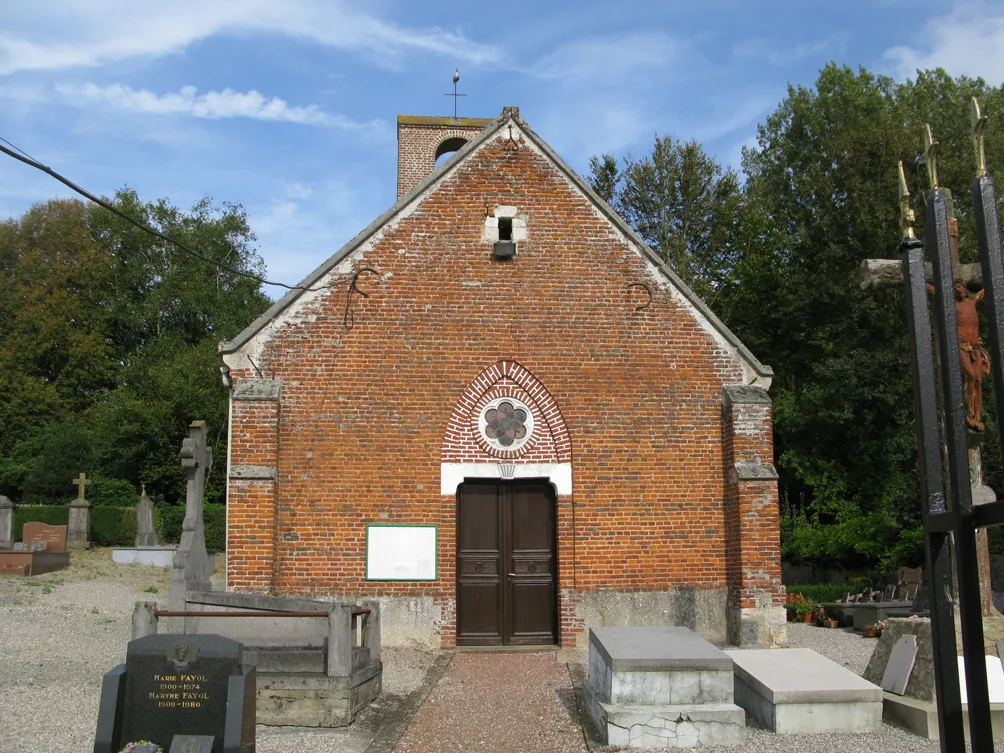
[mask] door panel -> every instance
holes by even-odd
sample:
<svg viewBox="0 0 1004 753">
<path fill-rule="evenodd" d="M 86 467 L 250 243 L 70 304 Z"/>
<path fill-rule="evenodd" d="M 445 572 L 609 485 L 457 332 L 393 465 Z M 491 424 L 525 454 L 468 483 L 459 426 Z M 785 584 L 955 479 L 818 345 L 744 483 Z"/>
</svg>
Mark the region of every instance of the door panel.
<svg viewBox="0 0 1004 753">
<path fill-rule="evenodd" d="M 552 644 L 556 642 L 555 538 L 555 508 L 552 486 L 517 482 L 509 485 L 506 528 L 507 537 L 506 556 L 508 563 L 508 610 L 505 631 L 509 643 L 529 645 Z"/>
<path fill-rule="evenodd" d="M 495 483 L 481 484 L 463 484 L 458 500 L 457 615 L 458 644 L 463 639 L 463 645 L 500 645 L 502 641 L 502 611 L 503 607 L 502 578 L 502 500 Z"/>
<path fill-rule="evenodd" d="M 552 486 L 538 482 L 477 482 L 463 483 L 458 494 L 457 621 L 457 645 L 553 645 L 557 639 L 556 560 L 556 532 L 555 503 Z"/>
</svg>

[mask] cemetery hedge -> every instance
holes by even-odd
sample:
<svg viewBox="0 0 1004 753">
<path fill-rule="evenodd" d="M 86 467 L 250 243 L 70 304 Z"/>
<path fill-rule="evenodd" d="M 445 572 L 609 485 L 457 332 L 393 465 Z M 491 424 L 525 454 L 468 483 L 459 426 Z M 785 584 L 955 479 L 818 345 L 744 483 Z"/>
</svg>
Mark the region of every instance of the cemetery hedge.
<svg viewBox="0 0 1004 753">
<path fill-rule="evenodd" d="M 135 507 L 95 506 L 91 510 L 91 539 L 97 546 L 134 546 L 136 532 Z M 18 541 L 22 540 L 23 525 L 27 522 L 40 522 L 52 525 L 67 525 L 68 508 L 64 506 L 40 505 L 20 505 L 15 507 L 14 537 Z M 205 504 L 204 509 L 205 535 L 207 550 L 225 551 L 226 507 L 221 504 Z M 155 518 L 158 531 L 162 543 L 177 543 L 180 539 L 185 511 L 183 506 L 155 505 Z"/>
</svg>

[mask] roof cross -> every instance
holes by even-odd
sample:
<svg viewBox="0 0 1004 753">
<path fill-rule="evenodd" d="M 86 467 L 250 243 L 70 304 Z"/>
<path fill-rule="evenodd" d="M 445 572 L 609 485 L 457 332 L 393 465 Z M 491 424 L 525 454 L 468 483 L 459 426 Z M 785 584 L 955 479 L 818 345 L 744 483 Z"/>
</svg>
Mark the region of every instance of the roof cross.
<svg viewBox="0 0 1004 753">
<path fill-rule="evenodd" d="M 454 98 L 454 119 L 457 119 L 457 98 L 459 97 L 468 96 L 465 94 L 457 94 L 457 87 L 459 80 L 459 68 L 457 68 L 453 76 L 454 93 L 446 93 L 445 96 L 450 96 Z"/>
</svg>

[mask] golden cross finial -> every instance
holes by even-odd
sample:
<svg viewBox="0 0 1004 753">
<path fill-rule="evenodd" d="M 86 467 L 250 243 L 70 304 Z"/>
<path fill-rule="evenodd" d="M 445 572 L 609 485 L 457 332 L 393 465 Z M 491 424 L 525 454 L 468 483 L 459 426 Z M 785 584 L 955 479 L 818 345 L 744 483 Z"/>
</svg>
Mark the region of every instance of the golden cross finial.
<svg viewBox="0 0 1004 753">
<path fill-rule="evenodd" d="M 915 214 L 910 205 L 910 194 L 905 175 L 902 160 L 898 164 L 899 187 L 900 221 L 901 233 L 903 239 L 915 239 L 915 234 L 913 224 L 915 220 Z"/>
<path fill-rule="evenodd" d="M 984 132 L 987 120 L 985 115 L 982 115 L 978 101 L 974 95 L 971 99 L 971 118 L 972 128 L 971 130 L 977 166 L 977 178 L 981 178 L 987 173 L 985 161 L 984 142 Z"/>
<path fill-rule="evenodd" d="M 934 140 L 931 128 L 929 124 L 925 124 L 924 137 L 924 153 L 923 157 L 928 171 L 930 186 L 932 190 L 938 187 L 937 158 L 939 146 L 938 142 Z"/>
</svg>

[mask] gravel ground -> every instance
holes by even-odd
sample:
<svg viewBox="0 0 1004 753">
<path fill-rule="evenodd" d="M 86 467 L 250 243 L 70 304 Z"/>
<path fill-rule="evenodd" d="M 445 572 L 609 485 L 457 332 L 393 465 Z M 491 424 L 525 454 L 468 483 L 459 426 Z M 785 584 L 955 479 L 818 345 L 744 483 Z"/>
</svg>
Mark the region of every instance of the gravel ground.
<svg viewBox="0 0 1004 753">
<path fill-rule="evenodd" d="M 465 753 L 479 751 L 490 753 L 586 753 L 587 749 L 577 718 L 574 692 L 566 666 L 557 662 L 553 651 L 544 653 L 457 652 L 446 673 L 416 715 L 407 731 L 394 749 L 394 753 Z"/>
<path fill-rule="evenodd" d="M 73 553 L 69 569 L 34 577 L 0 577 L 0 727 L 0 753 L 37 753 L 44 750 L 86 753 L 92 750 L 103 673 L 125 660 L 126 643 L 130 640 L 132 608 L 136 600 L 155 600 L 166 608 L 170 575 L 168 569 L 112 564 L 110 548 Z M 407 695 L 418 688 L 436 654 L 406 649 L 384 648 L 383 694 L 350 728 L 339 730 L 309 730 L 259 726 L 257 733 L 257 750 L 261 753 L 361 753 Z M 213 576 L 214 586 L 222 589 L 222 573 Z"/>
<path fill-rule="evenodd" d="M 88 752 L 92 749 L 102 674 L 124 660 L 134 602 L 143 598 L 166 605 L 169 577 L 167 569 L 112 564 L 110 549 L 74 553 L 70 569 L 36 577 L 0 577 L 0 753 L 33 753 L 44 750 Z M 552 653 L 514 654 L 460 653 L 428 698 L 394 750 L 398 753 L 444 753 L 456 751 L 584 752 L 583 734 L 575 722 L 574 695 L 568 672 Z M 260 753 L 363 753 L 388 720 L 398 718 L 417 693 L 437 655 L 409 649 L 384 648 L 384 694 L 348 729 L 334 730 L 258 727 L 257 748 Z M 818 753 L 937 753 L 939 746 L 887 724 L 877 733 L 854 735 L 779 736 L 761 729 L 750 719 L 746 744 L 727 749 L 736 753 L 762 753 L 812 750 Z M 876 642 L 843 630 L 832 630 L 792 623 L 788 625 L 789 645 L 808 647 L 858 673 L 862 674 Z M 1004 742 L 997 742 L 995 752 L 1004 753 Z M 221 574 L 213 582 L 222 588 Z"/>
</svg>

